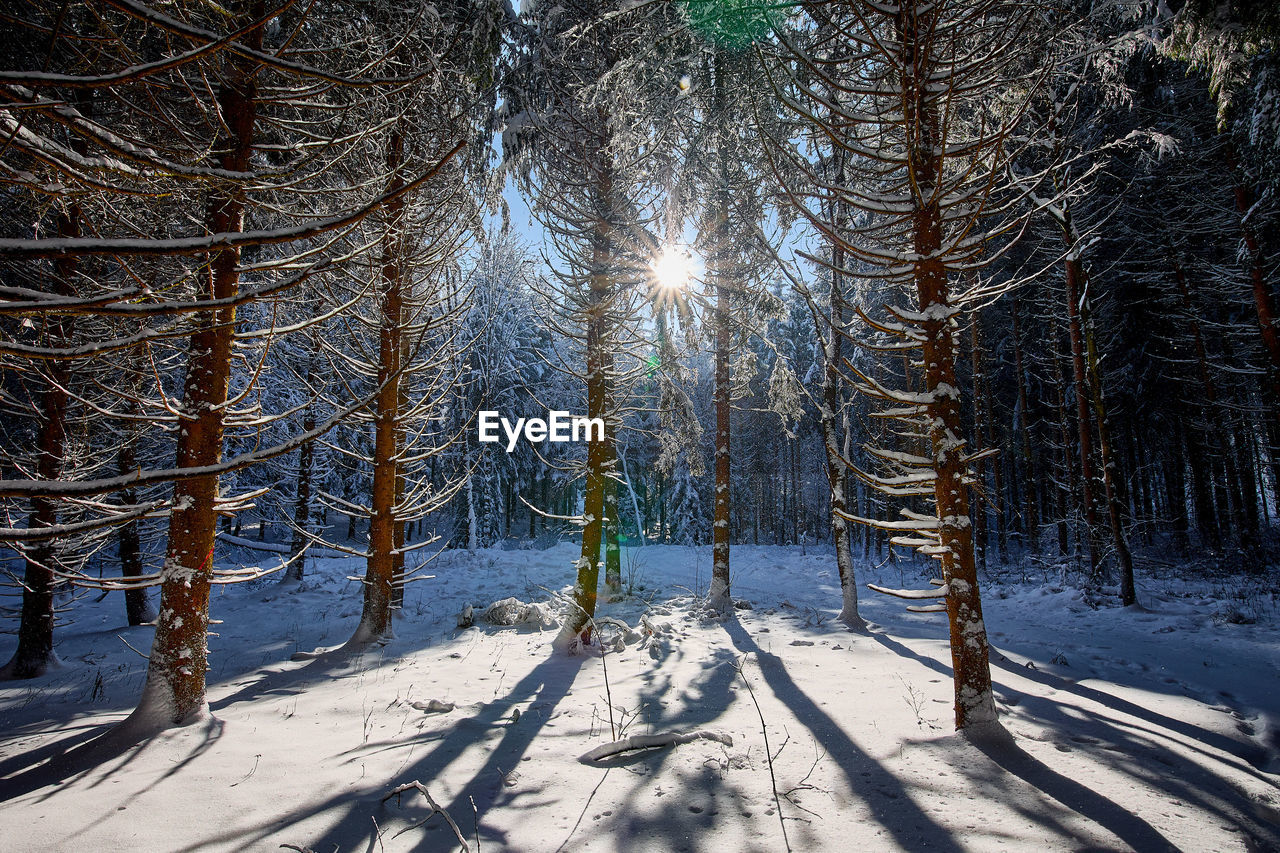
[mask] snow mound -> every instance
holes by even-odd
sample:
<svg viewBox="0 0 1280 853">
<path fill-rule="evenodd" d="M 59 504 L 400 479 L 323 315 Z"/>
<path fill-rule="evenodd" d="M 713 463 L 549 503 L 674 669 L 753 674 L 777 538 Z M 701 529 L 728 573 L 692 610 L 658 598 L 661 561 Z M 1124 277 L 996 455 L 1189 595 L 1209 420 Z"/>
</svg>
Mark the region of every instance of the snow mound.
<svg viewBox="0 0 1280 853">
<path fill-rule="evenodd" d="M 504 626 L 531 625 L 540 630 L 557 626 L 556 616 L 548 605 L 536 602 L 526 603 L 512 596 L 491 603 L 484 611 L 481 618 L 486 622 L 493 625 Z"/>
</svg>

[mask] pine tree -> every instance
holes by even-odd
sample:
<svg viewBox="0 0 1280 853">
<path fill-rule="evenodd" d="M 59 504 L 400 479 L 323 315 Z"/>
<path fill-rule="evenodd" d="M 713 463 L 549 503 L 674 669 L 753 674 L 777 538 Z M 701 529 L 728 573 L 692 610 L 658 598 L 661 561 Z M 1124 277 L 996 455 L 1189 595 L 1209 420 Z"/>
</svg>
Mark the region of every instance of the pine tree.
<svg viewBox="0 0 1280 853">
<path fill-rule="evenodd" d="M 642 121 L 629 124 L 628 119 L 662 114 L 661 103 L 676 96 L 678 81 L 653 71 L 661 60 L 650 33 L 669 11 L 649 4 L 620 15 L 617 2 L 528 3 L 524 8 L 517 72 L 509 79 L 504 147 L 518 170 L 521 185 L 534 199 L 534 210 L 550 236 L 558 262 L 552 302 L 563 321 L 563 329 L 581 348 L 581 366 L 573 369 L 586 388 L 586 417 L 603 419 L 605 440 L 588 443 L 581 556 L 577 562 L 573 612 L 556 644 L 567 649 L 589 642 L 598 592 L 603 547 L 607 590 L 612 596 L 621 590 L 620 561 L 617 543 L 616 440 L 622 416 L 621 381 L 640 372 L 639 340 L 633 331 L 639 305 L 637 284 L 644 274 L 650 241 L 641 229 L 653 214 L 645 212 L 644 188 L 650 185 L 648 148 L 653 144 Z"/>
<path fill-rule="evenodd" d="M 957 729 L 996 720 L 975 562 L 968 490 L 974 452 L 967 447 L 957 375 L 957 321 L 964 305 L 959 276 L 978 265 L 999 206 L 991 193 L 1007 166 L 1006 139 L 1023 108 L 1024 87 L 1012 86 L 1029 22 L 1026 8 L 993 0 L 966 4 L 907 3 L 893 8 L 858 2 L 814 3 L 803 23 L 824 38 L 815 46 L 784 36 L 783 51 L 793 64 L 785 80 L 788 104 L 842 150 L 843 168 L 819 169 L 792 158 L 792 166 L 805 172 L 806 184 L 791 191 L 834 203 L 800 208 L 822 233 L 837 241 L 848 258 L 831 264 L 835 271 L 883 281 L 907 303 L 897 305 L 884 298 L 882 311 L 860 313 L 865 324 L 896 339 L 893 350 L 919 354 L 922 390 L 893 388 L 854 368 L 857 389 L 892 406 L 882 416 L 898 419 L 905 449 L 867 448 L 889 470 L 884 475 L 853 469 L 861 479 L 890 495 L 927 497 L 934 506 L 929 514 L 904 509 L 905 521 L 875 521 L 852 517 L 903 534 L 897 539 L 940 559 L 943 577 L 937 597 L 945 599 L 951 631 Z M 842 220 L 838 214 L 846 202 L 857 214 Z M 916 436 L 926 437 L 927 447 L 918 449 Z"/>
</svg>

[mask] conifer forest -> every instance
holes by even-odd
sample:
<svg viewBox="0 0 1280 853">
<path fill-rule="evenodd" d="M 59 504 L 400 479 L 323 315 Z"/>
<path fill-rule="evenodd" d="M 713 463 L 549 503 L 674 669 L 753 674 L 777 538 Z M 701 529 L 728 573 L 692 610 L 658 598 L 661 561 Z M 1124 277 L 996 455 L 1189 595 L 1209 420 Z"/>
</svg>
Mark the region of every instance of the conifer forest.
<svg viewBox="0 0 1280 853">
<path fill-rule="evenodd" d="M 617 851 L 1280 851 L 1280 5 L 1271 0 L 1 0 L 0 37 L 0 848 L 9 851 Z"/>
</svg>

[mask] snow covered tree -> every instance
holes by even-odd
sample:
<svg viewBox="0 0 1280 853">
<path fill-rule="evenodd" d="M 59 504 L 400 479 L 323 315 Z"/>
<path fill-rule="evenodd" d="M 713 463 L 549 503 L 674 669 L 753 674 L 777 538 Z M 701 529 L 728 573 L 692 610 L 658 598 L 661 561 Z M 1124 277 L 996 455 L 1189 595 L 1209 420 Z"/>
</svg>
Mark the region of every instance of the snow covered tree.
<svg viewBox="0 0 1280 853">
<path fill-rule="evenodd" d="M 905 510 L 903 521 L 852 519 L 897 531 L 897 542 L 918 547 L 941 562 L 941 588 L 928 596 L 944 599 L 950 625 L 958 729 L 995 721 L 984 624 L 975 565 L 968 492 L 974 451 L 967 447 L 957 377 L 957 319 L 965 307 L 962 274 L 978 268 L 998 224 L 1001 201 L 996 194 L 1008 164 L 1007 138 L 1024 109 L 1026 86 L 1010 85 L 1025 72 L 1019 66 L 1031 19 L 1025 6 L 994 0 L 973 2 L 905 3 L 891 7 L 857 1 L 808 4 L 798 25 L 824 37 L 817 46 L 784 35 L 780 44 L 790 63 L 783 91 L 788 106 L 819 128 L 842 153 L 844 168 L 825 172 L 793 159 L 793 166 L 804 171 L 807 197 L 841 203 L 800 208 L 822 233 L 839 242 L 846 257 L 836 268 L 843 274 L 884 281 L 883 309 L 860 315 L 873 329 L 896 339 L 893 349 L 918 354 L 923 389 L 894 388 L 855 368 L 858 390 L 892 406 L 881 415 L 898 420 L 905 449 L 867 448 L 887 469 L 883 475 L 854 468 L 860 478 L 889 495 L 927 497 L 932 513 Z M 829 214 L 841 208 L 851 211 L 844 221 Z M 890 302 L 890 292 L 906 303 Z"/>
<path fill-rule="evenodd" d="M 29 25 L 59 34 L 55 40 L 96 45 L 88 62 L 75 50 L 55 51 L 57 70 L 27 65 L 3 74 L 7 106 L 22 107 L 22 119 L 8 128 L 20 141 L 4 153 L 21 192 L 40 198 L 57 182 L 82 201 L 79 231 L 48 237 L 29 229 L 0 239 L 0 255 L 16 277 L 60 266 L 75 288 L 18 287 L 7 292 L 9 313 L 52 321 L 77 316 L 75 340 L 55 340 L 47 357 L 92 360 L 106 353 L 159 347 L 170 366 L 155 385 L 162 398 L 144 409 L 169 421 L 175 433 L 175 463 L 108 477 L 66 479 L 48 469 L 0 486 L 0 495 L 92 504 L 95 514 L 85 525 L 118 524 L 161 507 L 85 499 L 170 482 L 168 554 L 155 582 L 161 586 L 160 612 L 143 699 L 127 726 L 141 734 L 204 716 L 209 585 L 257 574 L 214 571 L 216 516 L 241 509 L 253 495 L 235 499 L 220 493 L 220 475 L 290 451 L 330 427 L 339 415 L 288 441 L 223 458 L 224 444 L 239 430 L 257 431 L 276 417 L 253 402 L 267 341 L 306 325 L 305 319 L 280 328 L 272 307 L 337 270 L 357 250 L 353 229 L 375 212 L 426 183 L 435 166 L 379 193 L 375 176 L 341 175 L 366 128 L 351 126 L 370 91 L 407 86 L 413 77 L 379 76 L 380 58 L 354 56 L 369 20 L 353 15 L 326 15 L 324 22 L 292 8 L 280 13 L 255 0 L 218 10 L 185 6 L 162 10 L 137 3 L 99 4 L 64 21 L 55 4 L 31 4 Z M 113 109 L 110 131 L 99 113 L 80 110 L 90 92 Z M 74 264 L 102 265 L 102 276 L 74 276 Z"/>
<path fill-rule="evenodd" d="M 391 636 L 393 610 L 412 574 L 406 572 L 405 554 L 428 543 L 407 543 L 406 525 L 444 506 L 464 482 L 458 476 L 441 486 L 421 477 L 425 464 L 458 438 L 437 428 L 442 406 L 452 382 L 457 322 L 463 306 L 455 267 L 477 228 L 481 194 L 466 187 L 484 188 L 483 124 L 492 105 L 480 93 L 495 64 L 502 10 L 497 4 L 480 0 L 403 10 L 388 7 L 370 49 L 374 57 L 387 56 L 387 69 L 416 83 L 387 94 L 385 106 L 371 111 L 370 122 L 383 116 L 390 129 L 373 158 L 381 163 L 390 200 L 372 223 L 377 247 L 366 268 L 372 284 L 370 301 L 348 316 L 352 347 L 329 349 L 345 369 L 369 379 L 373 403 L 358 416 L 373 424 L 372 452 L 365 460 L 373 472 L 368 507 L 343 507 L 369 517 L 362 617 L 347 648 L 361 648 Z M 400 192 L 415 175 L 431 174 L 410 197 Z M 417 57 L 425 54 L 436 57 L 429 72 L 416 69 Z"/>
<path fill-rule="evenodd" d="M 662 101 L 676 97 L 679 82 L 669 68 L 659 72 L 663 43 L 652 38 L 670 11 L 652 4 L 624 10 L 626 4 L 593 0 L 551 4 L 540 0 L 524 5 L 515 70 L 508 80 L 504 149 L 516 167 L 521 187 L 532 196 L 534 210 L 554 248 L 552 299 L 563 325 L 555 329 L 581 346 L 581 366 L 569 367 L 586 386 L 586 417 L 604 421 L 604 440 L 588 444 L 581 556 L 578 561 L 573 610 L 556 645 L 569 649 L 589 641 L 598 592 L 602 546 L 607 588 L 612 595 L 621 590 L 620 559 L 616 537 L 616 437 L 622 418 L 621 384 L 640 370 L 639 331 L 635 320 L 652 241 L 641 229 L 653 215 L 643 197 L 655 160 L 652 151 L 663 146 L 662 134 L 649 135 L 647 117 L 663 114 Z"/>
<path fill-rule="evenodd" d="M 682 163 L 679 168 L 682 199 L 695 200 L 702 208 L 693 212 L 699 226 L 695 249 L 705 258 L 707 283 L 714 301 L 707 308 L 714 355 L 714 477 L 713 564 L 708 606 L 719 613 L 732 614 L 730 555 L 732 536 L 732 362 L 741 340 L 762 328 L 761 310 L 771 297 L 759 281 L 760 270 L 768 268 L 767 252 L 757 244 L 765 214 L 760 179 L 768 168 L 752 126 L 774 110 L 768 87 L 751 48 L 754 40 L 768 35 L 773 15 L 754 3 L 687 0 L 681 4 L 691 37 L 682 110 L 686 118 Z"/>
<path fill-rule="evenodd" d="M 488 234 L 467 277 L 469 303 L 458 336 L 466 345 L 458 355 L 458 382 L 451 406 L 465 436 L 457 465 L 468 478 L 467 488 L 458 496 L 455 517 L 465 520 L 466 532 L 458 538 L 472 547 L 490 547 L 510 533 L 509 521 L 525 502 L 536 508 L 529 509 L 531 534 L 539 514 L 541 495 L 536 484 L 571 464 L 563 457 L 565 446 L 547 442 L 537 445 L 520 442 L 508 453 L 503 438 L 499 444 L 479 443 L 474 420 L 480 410 L 496 411 L 510 419 L 546 416 L 547 408 L 568 410 L 572 393 L 566 386 L 565 375 L 554 367 L 560 342 L 542 324 L 535 302 L 538 286 L 533 279 L 534 258 L 508 233 Z"/>
</svg>

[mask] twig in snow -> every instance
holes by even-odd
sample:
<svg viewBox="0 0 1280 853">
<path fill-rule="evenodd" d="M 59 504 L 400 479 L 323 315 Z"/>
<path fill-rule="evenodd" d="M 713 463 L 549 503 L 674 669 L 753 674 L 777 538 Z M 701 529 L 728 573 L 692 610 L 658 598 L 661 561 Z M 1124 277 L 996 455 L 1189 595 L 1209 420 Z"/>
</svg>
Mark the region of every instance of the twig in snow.
<svg viewBox="0 0 1280 853">
<path fill-rule="evenodd" d="M 698 730 L 693 732 L 683 733 L 672 732 L 646 735 L 633 735 L 623 739 L 598 746 L 579 757 L 579 761 L 585 764 L 591 764 L 603 758 L 624 752 L 650 748 L 683 744 L 702 739 L 718 742 L 728 746 L 733 746 L 732 736 L 723 733 L 706 730 Z"/>
<path fill-rule="evenodd" d="M 385 802 L 393 796 L 398 796 L 406 791 L 417 790 L 427 801 L 433 812 L 442 815 L 454 833 L 462 847 L 463 853 L 470 853 L 470 848 L 461 830 L 451 816 L 437 803 L 423 784 L 416 780 L 397 787 L 384 796 L 382 802 Z M 396 834 L 393 838 L 425 822 L 425 820 L 411 827 L 407 827 Z"/>
<path fill-rule="evenodd" d="M 604 648 L 603 637 L 601 637 L 601 658 L 604 680 L 606 691 L 606 701 L 609 711 L 609 718 L 611 729 L 611 736 L 616 742 L 618 735 L 614 720 L 614 711 L 612 703 L 610 684 L 607 671 L 607 663 L 608 649 Z"/>
<path fill-rule="evenodd" d="M 478 821 L 478 810 L 473 797 L 469 795 L 469 800 L 473 810 L 473 817 L 476 845 L 476 853 L 480 853 L 480 841 Z"/>
<path fill-rule="evenodd" d="M 791 853 L 792 849 L 790 846 L 780 801 L 772 754 L 770 750 L 765 720 L 752 686 L 745 675 L 744 668 L 747 655 L 743 655 L 735 664 L 736 671 L 746 687 L 760 719 L 765 748 L 765 753 L 768 763 L 771 781 L 771 787 L 786 850 Z"/>
<path fill-rule="evenodd" d="M 117 638 L 121 640 L 122 643 L 131 650 L 143 658 L 149 661 L 149 657 L 147 654 L 143 653 L 133 646 L 126 640 L 121 635 L 117 634 Z"/>
<path fill-rule="evenodd" d="M 236 782 L 232 783 L 229 787 L 235 787 L 247 780 L 255 773 L 261 757 L 261 754 L 256 754 L 253 766 L 246 776 Z"/>
<path fill-rule="evenodd" d="M 826 791 L 808 781 L 812 776 L 821 760 L 827 756 L 825 750 L 818 751 L 815 743 L 815 758 L 808 772 L 798 783 L 782 795 L 795 807 L 821 819 L 820 814 L 800 804 L 795 798 L 796 793 L 803 790 L 815 790 L 827 793 Z"/>
</svg>

